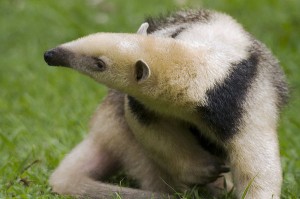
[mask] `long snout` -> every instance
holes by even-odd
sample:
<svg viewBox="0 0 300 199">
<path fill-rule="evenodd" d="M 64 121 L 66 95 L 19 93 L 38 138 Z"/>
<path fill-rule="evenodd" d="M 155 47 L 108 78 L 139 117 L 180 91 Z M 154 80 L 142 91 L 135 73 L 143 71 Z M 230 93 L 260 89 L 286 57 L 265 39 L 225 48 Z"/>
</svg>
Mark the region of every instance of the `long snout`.
<svg viewBox="0 0 300 199">
<path fill-rule="evenodd" d="M 69 67 L 70 65 L 70 61 L 73 56 L 73 53 L 68 50 L 59 47 L 48 50 L 44 54 L 44 59 L 46 63 L 50 66 L 60 66 Z"/>
</svg>

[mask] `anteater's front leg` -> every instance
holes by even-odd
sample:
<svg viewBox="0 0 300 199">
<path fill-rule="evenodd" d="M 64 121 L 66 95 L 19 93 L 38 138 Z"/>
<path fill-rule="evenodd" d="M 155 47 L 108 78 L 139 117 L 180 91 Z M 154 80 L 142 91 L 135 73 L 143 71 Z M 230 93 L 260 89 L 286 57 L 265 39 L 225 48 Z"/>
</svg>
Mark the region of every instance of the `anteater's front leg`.
<svg viewBox="0 0 300 199">
<path fill-rule="evenodd" d="M 250 186 L 246 196 L 247 199 L 257 199 L 261 198 L 268 199 L 279 199 L 280 197 L 282 178 L 278 142 L 276 133 L 270 129 L 265 129 L 265 131 L 255 131 L 254 127 L 252 126 L 242 133 L 233 138 L 228 145 L 229 156 L 231 164 L 231 170 L 233 174 L 234 182 L 238 198 L 242 198 L 242 196 L 246 190 L 247 187 Z"/>
</svg>

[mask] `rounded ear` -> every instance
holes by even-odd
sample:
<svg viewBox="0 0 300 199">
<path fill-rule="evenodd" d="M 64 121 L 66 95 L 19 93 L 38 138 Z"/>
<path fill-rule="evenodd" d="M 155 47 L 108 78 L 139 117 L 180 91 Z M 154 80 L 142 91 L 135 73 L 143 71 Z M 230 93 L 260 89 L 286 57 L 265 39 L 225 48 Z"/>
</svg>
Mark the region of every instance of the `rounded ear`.
<svg viewBox="0 0 300 199">
<path fill-rule="evenodd" d="M 138 30 L 137 33 L 137 34 L 146 35 L 147 35 L 147 30 L 149 26 L 150 25 L 146 22 L 142 24 L 141 25 Z"/>
<path fill-rule="evenodd" d="M 140 82 L 145 80 L 149 78 L 151 73 L 149 66 L 142 60 L 138 60 L 135 64 L 135 77 L 137 82 Z"/>
</svg>

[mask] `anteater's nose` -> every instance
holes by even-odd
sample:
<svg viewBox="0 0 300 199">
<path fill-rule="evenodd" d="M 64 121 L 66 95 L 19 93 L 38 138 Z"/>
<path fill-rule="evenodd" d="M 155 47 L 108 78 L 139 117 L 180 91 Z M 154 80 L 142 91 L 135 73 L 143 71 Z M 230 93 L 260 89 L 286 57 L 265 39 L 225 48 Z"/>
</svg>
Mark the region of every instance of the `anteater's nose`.
<svg viewBox="0 0 300 199">
<path fill-rule="evenodd" d="M 44 55 L 44 59 L 47 64 L 51 66 L 63 66 L 67 67 L 71 66 L 69 64 L 71 58 L 74 57 L 71 52 L 65 49 L 58 47 L 59 48 L 54 48 L 45 52 Z"/>
<path fill-rule="evenodd" d="M 51 66 L 55 66 L 57 65 L 56 60 L 57 54 L 56 56 L 57 52 L 53 49 L 49 50 L 44 53 L 44 59 L 47 64 Z"/>
</svg>

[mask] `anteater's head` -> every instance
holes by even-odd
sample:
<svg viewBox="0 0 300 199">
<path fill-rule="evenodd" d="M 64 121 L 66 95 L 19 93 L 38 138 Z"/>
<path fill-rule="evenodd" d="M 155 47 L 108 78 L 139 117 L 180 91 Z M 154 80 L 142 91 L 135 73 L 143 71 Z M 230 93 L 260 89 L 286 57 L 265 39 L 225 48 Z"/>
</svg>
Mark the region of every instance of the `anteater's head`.
<svg viewBox="0 0 300 199">
<path fill-rule="evenodd" d="M 145 49 L 142 45 L 142 43 L 148 42 L 148 45 L 152 45 L 146 39 L 138 35 L 105 33 L 97 33 L 76 40 L 68 43 L 63 44 L 55 48 L 49 50 L 45 52 L 44 57 L 45 61 L 51 66 L 58 66 L 69 67 L 79 71 L 90 76 L 96 80 L 110 87 L 123 90 L 124 87 L 133 86 L 149 78 L 151 74 L 150 68 L 144 59 L 146 54 Z"/>
<path fill-rule="evenodd" d="M 60 66 L 69 67 L 88 75 L 97 81 L 107 86 L 129 94 L 142 100 L 159 101 L 177 101 L 173 98 L 179 95 L 182 100 L 185 96 L 183 92 L 187 92 L 187 84 L 195 78 L 197 70 L 191 68 L 206 61 L 202 59 L 201 51 L 195 53 L 194 49 L 182 42 L 173 39 L 153 37 L 148 35 L 115 33 L 96 33 L 61 45 L 45 52 L 44 57 L 45 61 L 51 66 Z"/>
</svg>

